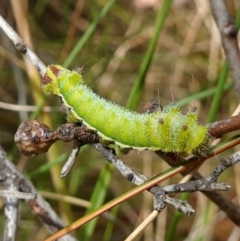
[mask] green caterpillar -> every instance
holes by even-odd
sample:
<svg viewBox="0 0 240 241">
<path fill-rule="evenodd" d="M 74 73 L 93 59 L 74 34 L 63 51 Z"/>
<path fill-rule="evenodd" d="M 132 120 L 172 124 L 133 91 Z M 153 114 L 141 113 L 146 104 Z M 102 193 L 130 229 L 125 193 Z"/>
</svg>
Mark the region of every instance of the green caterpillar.
<svg viewBox="0 0 240 241">
<path fill-rule="evenodd" d="M 181 113 L 178 107 L 174 106 L 165 111 L 159 110 L 153 113 L 145 113 L 141 114 L 136 112 L 131 111 L 104 99 L 95 94 L 84 82 L 81 74 L 76 71 L 71 71 L 59 65 L 51 65 L 47 68 L 42 87 L 44 92 L 48 94 L 53 94 L 58 96 L 66 109 L 69 122 L 81 122 L 90 129 L 96 131 L 99 135 L 102 143 L 115 143 L 122 149 L 150 150 L 155 151 L 161 151 L 167 153 L 173 153 L 179 156 L 185 156 L 190 154 L 199 155 L 203 154 L 206 150 L 208 143 L 208 134 L 207 127 L 197 124 L 197 116 L 195 112 L 191 112 L 185 115 Z"/>
</svg>

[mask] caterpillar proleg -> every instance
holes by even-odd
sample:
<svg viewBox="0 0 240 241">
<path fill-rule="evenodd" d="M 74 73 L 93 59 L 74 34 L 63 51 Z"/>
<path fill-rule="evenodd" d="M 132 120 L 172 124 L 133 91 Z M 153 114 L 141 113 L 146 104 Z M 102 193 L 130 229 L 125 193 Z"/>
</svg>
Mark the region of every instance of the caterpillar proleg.
<svg viewBox="0 0 240 241">
<path fill-rule="evenodd" d="M 82 75 L 77 72 L 66 69 L 59 65 L 51 65 L 47 68 L 42 87 L 44 92 L 48 94 L 53 94 L 58 96 L 66 109 L 69 122 L 81 122 L 90 129 L 95 131 L 99 134 L 101 142 L 105 143 L 109 142 L 113 142 L 123 149 L 149 150 L 156 151 L 161 151 L 167 153 L 174 153 L 180 156 L 185 156 L 190 154 L 199 155 L 206 151 L 208 143 L 208 134 L 207 127 L 200 125 L 197 121 L 197 116 L 196 112 L 190 112 L 185 115 L 181 113 L 177 106 L 173 106 L 167 110 L 159 110 L 153 113 L 145 113 L 141 114 L 127 109 L 102 98 L 96 94 L 84 83 Z"/>
</svg>

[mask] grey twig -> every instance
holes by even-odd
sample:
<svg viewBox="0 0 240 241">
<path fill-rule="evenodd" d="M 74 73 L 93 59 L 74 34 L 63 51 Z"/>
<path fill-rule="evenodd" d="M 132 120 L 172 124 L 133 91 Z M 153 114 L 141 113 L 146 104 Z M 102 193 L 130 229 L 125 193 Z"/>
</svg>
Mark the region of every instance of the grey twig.
<svg viewBox="0 0 240 241">
<path fill-rule="evenodd" d="M 227 191 L 230 189 L 230 185 L 225 183 L 217 183 L 218 178 L 222 173 L 224 171 L 228 168 L 234 165 L 238 162 L 240 161 L 240 152 L 238 152 L 226 158 L 221 160 L 221 163 L 213 169 L 212 173 L 208 176 L 197 180 L 191 181 L 185 183 L 169 185 L 161 188 L 161 192 L 163 192 L 166 194 L 176 193 L 183 192 L 194 192 L 196 191 L 211 192 L 216 190 Z"/>
<path fill-rule="evenodd" d="M 15 190 L 27 193 L 31 193 L 35 195 L 37 192 L 32 183 L 23 176 L 16 168 L 7 158 L 6 155 L 1 146 L 0 147 L 0 182 L 2 186 L 6 189 L 10 189 L 10 191 Z M 47 202 L 46 202 L 39 193 L 36 198 L 31 200 L 27 199 L 25 201 L 35 215 L 43 222 L 45 226 L 50 232 L 50 233 L 54 233 L 58 231 L 64 227 L 63 223 Z M 10 217 L 10 214 L 13 215 L 13 211 L 15 211 L 17 206 L 16 203 L 17 198 L 7 198 L 8 200 L 5 213 L 7 212 L 9 218 L 9 222 L 7 227 L 9 232 L 9 224 L 11 224 L 11 232 L 14 232 L 13 227 L 17 224 L 16 219 L 17 221 L 16 215 Z M 69 235 L 63 236 L 61 240 L 71 241 L 76 240 L 74 237 L 68 234 Z"/>
<path fill-rule="evenodd" d="M 180 200 L 172 198 L 168 199 L 170 198 L 165 194 L 177 193 L 182 192 L 191 192 L 202 191 L 206 195 L 211 197 L 213 195 L 208 195 L 213 192 L 219 199 L 215 198 L 214 203 L 218 204 L 220 200 L 225 202 L 220 205 L 225 205 L 229 207 L 230 214 L 228 216 L 238 225 L 240 221 L 239 216 L 235 215 L 232 215 L 234 209 L 238 214 L 240 211 L 236 206 L 223 196 L 219 193 L 216 192 L 216 190 L 223 191 L 228 191 L 231 185 L 224 183 L 216 183 L 218 176 L 227 168 L 221 164 L 214 168 L 213 173 L 206 178 L 202 177 L 198 180 L 196 177 L 195 181 L 191 181 L 186 183 L 169 185 L 164 187 L 154 186 L 148 190 L 153 194 L 154 198 L 154 209 L 159 211 L 163 209 L 166 203 L 172 204 L 179 210 L 189 215 L 193 213 L 193 210 L 189 204 L 188 205 Z M 141 184 L 148 180 L 147 177 L 134 171 L 129 167 L 120 159 L 115 155 L 114 150 L 105 147 L 98 143 L 93 145 L 109 162 L 113 164 L 120 173 L 128 180 L 132 182 L 137 185 Z M 239 161 L 237 160 L 231 164 L 233 165 Z M 227 209 L 223 209 L 224 211 Z M 222 170 L 220 171 L 215 170 Z M 227 166 L 230 167 L 230 165 Z"/>
<path fill-rule="evenodd" d="M 200 191 L 221 209 L 221 210 L 225 212 L 229 219 L 237 225 L 240 226 L 240 211 L 239 207 L 238 207 L 226 197 L 224 196 L 220 193 L 216 191 L 206 192 Z M 156 152 L 156 154 L 166 161 L 170 166 L 172 166 L 172 162 L 170 158 L 169 157 L 165 155 L 165 156 L 161 153 L 160 152 Z M 191 179 L 191 180 L 196 181 L 200 179 L 200 180 L 204 178 L 199 172 L 196 172 L 192 178 Z M 187 171 L 186 173 L 182 173 L 183 176 L 189 173 Z"/>
<path fill-rule="evenodd" d="M 95 143 L 97 144 L 93 144 L 93 147 L 99 151 L 104 157 L 107 160 L 125 177 L 128 181 L 130 181 L 136 185 L 139 185 L 143 183 L 149 179 L 145 176 L 134 171 L 129 167 L 119 158 L 117 156 L 115 153 L 114 149 L 109 148 L 105 147 L 101 144 L 99 143 Z"/>
<path fill-rule="evenodd" d="M 10 198 L 23 199 L 28 200 L 32 199 L 36 199 L 37 195 L 36 193 L 26 193 L 20 192 L 16 190 L 12 190 L 8 189 L 9 190 L 0 190 L 0 196 L 6 198 Z"/>
<path fill-rule="evenodd" d="M 30 61 L 37 69 L 41 76 L 45 76 L 44 75 L 46 71 L 46 67 L 34 52 L 25 44 L 21 38 L 4 19 L 0 14 L 0 26 L 7 36 L 11 39 L 17 50 L 18 50 L 23 53 L 26 58 L 30 60 Z"/>
<path fill-rule="evenodd" d="M 238 30 L 226 7 L 224 0 L 209 0 L 211 8 L 213 14 L 219 30 L 221 35 L 222 42 L 225 54 L 228 61 L 235 87 L 238 99 L 240 102 L 240 67 L 239 69 L 240 63 L 240 54 L 238 46 L 237 37 Z"/>
<path fill-rule="evenodd" d="M 113 165 L 114 165 L 117 170 L 129 181 L 130 181 L 136 185 L 140 185 L 150 179 L 148 178 L 142 174 L 138 173 L 134 171 L 129 167 L 120 159 L 116 155 L 114 150 L 109 148 L 106 148 L 99 143 L 95 144 L 92 144 L 105 158 L 107 160 Z M 148 191 L 152 193 L 154 198 L 154 203 L 153 205 L 155 210 L 159 211 L 163 210 L 166 204 L 167 203 L 172 205 L 178 210 L 188 215 L 189 215 L 195 212 L 191 206 L 192 205 L 187 204 L 179 199 L 171 198 L 165 194 L 162 188 L 163 187 L 155 186 L 151 188 Z"/>
<path fill-rule="evenodd" d="M 17 228 L 19 208 L 19 201 L 17 198 L 11 197 L 7 197 L 5 198 L 4 211 L 5 217 L 4 230 L 3 241 L 15 241 L 16 239 Z M 9 181 L 5 183 L 4 187 L 9 189 L 11 191 L 15 191 L 17 188 L 14 182 L 10 183 L 10 181 Z"/>
<path fill-rule="evenodd" d="M 61 170 L 60 174 L 62 179 L 64 177 L 69 173 L 69 172 L 71 169 L 76 159 L 82 145 L 82 143 L 77 140 L 75 140 L 74 143 L 74 145 L 71 153 L 68 159 L 65 163 Z"/>
</svg>

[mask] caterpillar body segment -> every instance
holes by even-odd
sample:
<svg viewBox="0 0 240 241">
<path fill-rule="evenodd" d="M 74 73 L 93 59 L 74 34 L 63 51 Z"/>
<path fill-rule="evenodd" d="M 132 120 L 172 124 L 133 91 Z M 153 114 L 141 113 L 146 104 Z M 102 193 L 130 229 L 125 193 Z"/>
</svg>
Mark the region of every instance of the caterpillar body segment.
<svg viewBox="0 0 240 241">
<path fill-rule="evenodd" d="M 71 71 L 59 65 L 50 65 L 47 70 L 43 80 L 42 88 L 45 93 L 59 96 L 63 104 L 68 110 L 68 121 L 73 122 L 81 122 L 89 128 L 97 132 L 102 142 L 114 142 L 122 149 L 130 149 L 160 151 L 168 153 L 174 153 L 178 155 L 200 154 L 207 147 L 208 137 L 207 127 L 198 124 L 197 120 L 197 116 L 195 112 L 191 112 L 185 115 L 181 113 L 178 107 L 174 106 L 165 111 L 159 110 L 153 113 L 145 113 L 141 114 L 127 109 L 102 98 L 93 92 L 84 82 L 81 74 L 76 71 Z"/>
</svg>

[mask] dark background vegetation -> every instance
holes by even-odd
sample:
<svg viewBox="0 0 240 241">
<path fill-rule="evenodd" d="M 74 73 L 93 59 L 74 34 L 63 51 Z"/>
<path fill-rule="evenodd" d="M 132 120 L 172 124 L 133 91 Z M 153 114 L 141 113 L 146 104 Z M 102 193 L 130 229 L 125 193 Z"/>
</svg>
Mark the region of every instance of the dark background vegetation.
<svg viewBox="0 0 240 241">
<path fill-rule="evenodd" d="M 170 105 L 187 97 L 193 97 L 181 108 L 185 114 L 193 106 L 197 107 L 199 122 L 204 124 L 209 121 L 208 116 L 213 96 L 206 95 L 206 90 L 216 87 L 218 79 L 224 63 L 224 56 L 218 31 L 216 27 L 207 1 L 174 0 L 172 6 L 158 40 L 158 44 L 145 80 L 144 88 L 136 110 L 142 113 L 144 104 L 151 99 L 156 99 L 164 106 Z M 149 43 L 153 33 L 157 12 L 162 1 L 136 1 L 117 1 L 106 15 L 99 23 L 96 29 L 68 68 L 81 67 L 85 81 L 96 93 L 121 105 L 125 106 L 137 77 Z M 2 1 L 0 5 L 0 12 L 8 22 L 17 32 L 29 30 L 33 49 L 45 65 L 54 64 L 62 64 L 107 2 L 103 0 L 79 1 L 37 0 L 39 1 L 22 1 L 23 14 L 17 21 L 18 12 L 13 11 L 14 2 Z M 32 112 L 21 113 L 0 106 L 0 143 L 18 168 L 31 179 L 37 189 L 53 193 L 61 193 L 89 201 L 105 161 L 90 145 L 83 148 L 73 169 L 65 179 L 60 181 L 56 176 L 61 165 L 54 170 L 47 168 L 43 172 L 38 171 L 41 166 L 64 154 L 69 153 L 73 144 L 59 143 L 53 147 L 52 154 L 45 154 L 35 157 L 27 158 L 20 154 L 16 148 L 13 138 L 20 123 L 31 118 Z M 28 105 L 39 105 L 39 96 L 44 97 L 39 89 L 40 81 L 30 81 L 38 78 L 29 72 L 21 54 L 17 52 L 5 35 L 1 33 L 0 58 L 0 101 L 11 104 Z M 197 213 L 190 217 L 182 215 L 178 222 L 174 240 L 228 240 L 235 228 L 234 224 L 200 193 L 190 194 L 189 201 Z M 95 231 L 91 235 L 90 240 L 122 240 L 152 211 L 152 201 L 150 193 L 144 193 L 122 204 L 119 209 L 115 220 L 108 214 L 99 218 Z M 167 165 L 154 153 L 133 151 L 120 158 L 134 169 L 151 177 L 166 169 Z M 18 240 L 41 240 L 48 235 L 39 222 L 24 204 L 21 207 L 21 216 L 19 223 Z M 172 222 L 175 210 L 169 206 L 139 240 L 164 240 L 164 236 Z M 70 204 L 67 208 L 62 200 L 54 199 L 50 196 L 47 200 L 61 217 L 69 223 L 84 215 L 86 208 Z M 219 120 L 230 116 L 238 104 L 233 87 L 223 93 L 221 102 L 214 120 Z M 115 169 L 110 184 L 107 188 L 107 194 L 104 203 L 131 189 L 133 185 L 123 178 Z M 222 179 L 232 185 L 231 191 L 223 194 L 236 201 L 240 198 L 234 184 L 239 181 L 237 165 L 224 174 Z M 65 115 L 56 108 L 50 113 L 40 113 L 35 119 L 44 120 L 51 119 L 53 129 L 66 122 Z M 218 161 L 219 156 L 208 160 L 201 169 L 202 175 L 207 175 Z M 238 1 L 228 0 L 227 5 L 231 16 L 235 19 L 239 5 Z M 56 98 L 45 98 L 45 105 L 59 107 Z M 113 222 L 113 230 L 109 233 L 110 239 L 106 239 L 106 227 Z M 196 93 L 203 93 L 202 100 L 196 99 Z M 173 183 L 179 181 L 179 176 L 167 181 Z M 230 74 L 226 77 L 226 83 L 232 83 Z M 0 216 L 1 227 L 4 221 L 3 212 Z M 76 230 L 75 234 L 78 238 L 80 231 Z M 73 13 L 79 10 L 74 19 Z M 61 160 L 68 159 L 66 154 Z"/>
</svg>

